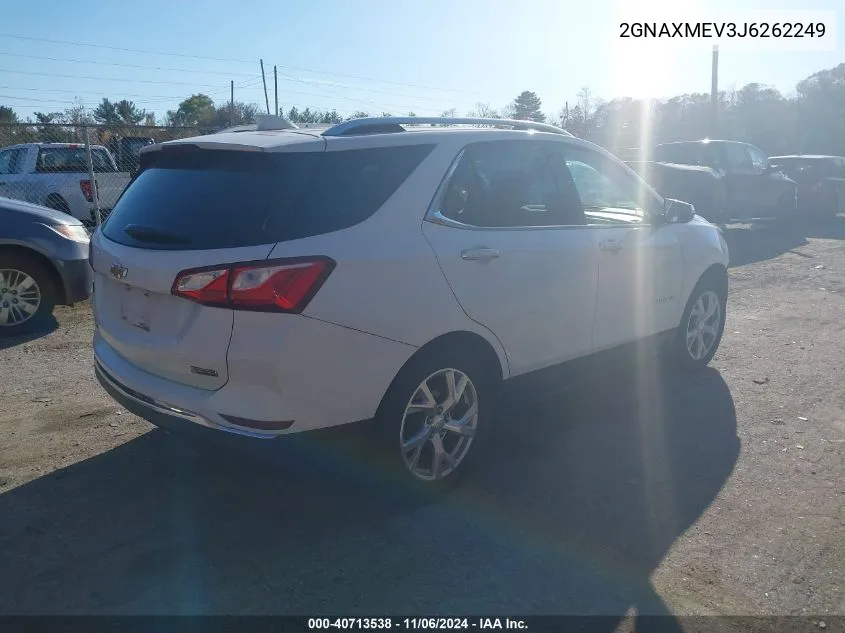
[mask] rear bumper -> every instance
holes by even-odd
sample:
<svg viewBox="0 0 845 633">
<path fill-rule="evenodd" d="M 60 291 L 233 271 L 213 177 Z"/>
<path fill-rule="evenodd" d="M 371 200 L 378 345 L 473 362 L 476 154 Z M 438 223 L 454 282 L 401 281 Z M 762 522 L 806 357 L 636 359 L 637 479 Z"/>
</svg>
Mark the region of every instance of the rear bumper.
<svg viewBox="0 0 845 633">
<path fill-rule="evenodd" d="M 201 416 L 155 400 L 128 387 L 109 374 L 95 358 L 95 375 L 98 381 L 108 394 L 128 411 L 144 419 L 161 428 L 178 432 L 193 432 L 198 425 L 209 429 L 230 431 L 241 435 L 266 439 L 272 436 L 253 433 L 243 430 L 239 431 L 235 429 L 219 426 Z"/>
<path fill-rule="evenodd" d="M 95 370 L 99 380 L 110 394 L 128 409 L 155 424 L 165 426 L 192 424 L 256 438 L 272 438 L 281 435 L 334 426 L 372 418 L 393 378 L 417 348 L 300 315 L 281 315 L 266 313 L 238 313 L 227 356 L 228 380 L 218 389 L 205 389 L 155 375 L 133 364 L 113 348 L 97 326 L 94 337 Z"/>
</svg>

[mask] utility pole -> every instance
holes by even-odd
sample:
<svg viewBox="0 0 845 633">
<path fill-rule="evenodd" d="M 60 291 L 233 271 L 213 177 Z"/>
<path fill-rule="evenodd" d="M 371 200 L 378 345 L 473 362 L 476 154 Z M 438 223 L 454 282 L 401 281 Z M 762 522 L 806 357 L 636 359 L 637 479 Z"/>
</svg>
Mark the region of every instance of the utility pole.
<svg viewBox="0 0 845 633">
<path fill-rule="evenodd" d="M 278 90 L 277 67 L 274 64 L 274 87 L 275 107 L 275 111 L 274 111 L 277 116 L 279 115 Z"/>
<path fill-rule="evenodd" d="M 231 127 L 234 123 L 234 82 L 232 79 L 230 82 L 230 120 L 229 124 Z"/>
<path fill-rule="evenodd" d="M 718 136 L 717 132 L 718 122 L 718 62 L 719 56 L 718 45 L 714 45 L 712 55 L 711 82 L 711 107 L 710 134 L 711 138 Z"/>
<path fill-rule="evenodd" d="M 266 108 L 268 116 L 270 113 L 269 102 L 267 90 L 265 74 L 264 70 L 263 59 L 260 59 L 260 63 L 265 100 Z"/>
</svg>

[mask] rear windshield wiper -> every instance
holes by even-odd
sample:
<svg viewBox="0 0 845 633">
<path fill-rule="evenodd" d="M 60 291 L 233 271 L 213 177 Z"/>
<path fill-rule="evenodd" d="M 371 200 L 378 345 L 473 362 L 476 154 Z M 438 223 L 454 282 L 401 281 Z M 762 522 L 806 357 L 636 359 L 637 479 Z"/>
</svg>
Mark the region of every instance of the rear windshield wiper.
<svg viewBox="0 0 845 633">
<path fill-rule="evenodd" d="M 185 236 L 164 231 L 156 228 L 133 224 L 129 224 L 122 230 L 136 240 L 143 242 L 167 244 L 186 244 L 190 243 L 190 239 Z"/>
</svg>

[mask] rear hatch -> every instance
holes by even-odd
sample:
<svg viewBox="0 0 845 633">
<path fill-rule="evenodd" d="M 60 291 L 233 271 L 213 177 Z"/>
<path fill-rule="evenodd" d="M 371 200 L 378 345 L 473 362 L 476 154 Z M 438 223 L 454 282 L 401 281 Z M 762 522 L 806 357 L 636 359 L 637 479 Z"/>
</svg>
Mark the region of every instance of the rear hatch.
<svg viewBox="0 0 845 633">
<path fill-rule="evenodd" d="M 183 143 L 142 155 L 141 170 L 92 241 L 92 262 L 95 272 L 94 313 L 99 335 L 124 359 L 145 371 L 177 382 L 206 389 L 218 389 L 228 380 L 226 357 L 232 331 L 234 311 L 225 307 L 213 307 L 172 295 L 175 280 L 185 269 L 218 268 L 222 265 L 266 259 L 277 242 L 281 241 L 295 198 L 319 154 L 311 152 L 279 153 L 201 148 Z"/>
</svg>

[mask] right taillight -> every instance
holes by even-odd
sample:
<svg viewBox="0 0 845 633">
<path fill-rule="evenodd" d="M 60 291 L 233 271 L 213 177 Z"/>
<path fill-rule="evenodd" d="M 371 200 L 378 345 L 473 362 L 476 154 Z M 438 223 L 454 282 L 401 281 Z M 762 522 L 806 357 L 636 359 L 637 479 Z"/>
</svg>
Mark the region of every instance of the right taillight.
<svg viewBox="0 0 845 633">
<path fill-rule="evenodd" d="M 244 310 L 294 313 L 301 312 L 326 279 L 335 265 L 334 261 L 325 257 L 302 258 L 240 263 L 182 271 L 175 279 L 171 293 L 205 305 Z"/>
<path fill-rule="evenodd" d="M 79 182 L 81 190 L 87 202 L 93 202 L 93 194 L 90 180 L 86 179 Z"/>
</svg>

